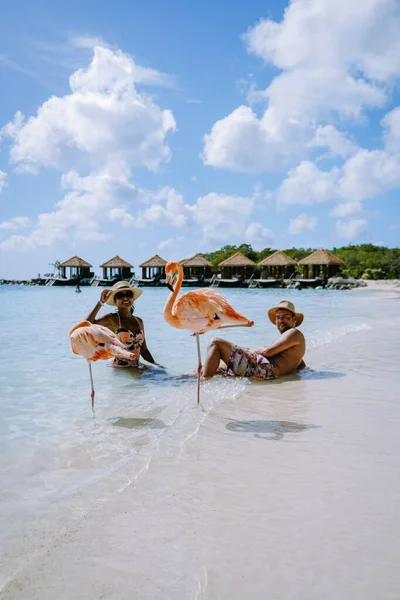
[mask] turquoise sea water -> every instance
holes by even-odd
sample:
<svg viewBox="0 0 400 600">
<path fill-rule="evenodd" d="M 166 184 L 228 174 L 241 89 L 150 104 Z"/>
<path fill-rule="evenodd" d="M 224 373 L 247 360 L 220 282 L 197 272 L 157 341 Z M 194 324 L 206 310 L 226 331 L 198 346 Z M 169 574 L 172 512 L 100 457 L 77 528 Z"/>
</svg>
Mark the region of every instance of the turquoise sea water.
<svg viewBox="0 0 400 600">
<path fill-rule="evenodd" d="M 81 511 L 83 515 L 92 501 L 111 491 L 121 492 L 149 469 L 154 454 L 184 453 L 215 412 L 226 410 L 232 415 L 235 405 L 262 393 L 267 396 L 279 389 L 284 403 L 286 391 L 301 390 L 294 385 L 326 385 L 333 391 L 338 381 L 347 377 L 349 392 L 352 379 L 364 368 L 366 357 L 373 359 L 374 368 L 387 369 L 385 356 L 362 346 L 382 331 L 382 321 L 399 328 L 398 299 L 385 300 L 381 293 L 319 290 L 221 290 L 234 308 L 256 323 L 254 327 L 227 330 L 222 336 L 239 344 L 251 347 L 270 344 L 278 332 L 267 319 L 267 309 L 283 299 L 294 301 L 297 310 L 306 314 L 301 328 L 307 339 L 306 363 L 311 369 L 286 378 L 289 388 L 269 382 L 255 383 L 238 379 L 217 378 L 203 384 L 201 407 L 196 407 L 196 379 L 184 376 L 194 372 L 197 360 L 195 339 L 188 332 L 172 329 L 163 320 L 162 311 L 169 292 L 163 288 L 146 289 L 136 305 L 136 314 L 143 318 L 148 346 L 156 360 L 166 367 L 165 371 L 153 367 L 134 373 L 110 368 L 106 362 L 99 361 L 93 365 L 96 400 L 95 416 L 91 411 L 89 374 L 86 360 L 71 353 L 68 334 L 72 326 L 87 315 L 101 294 L 99 288 L 83 288 L 83 294 L 76 294 L 73 288 L 0 286 L 0 308 L 2 316 L 2 343 L 0 349 L 1 420 L 0 425 L 0 546 L 9 549 L 1 576 L 0 585 L 4 585 L 14 574 L 22 558 L 14 548 L 16 540 L 42 534 L 51 521 L 67 520 Z M 254 429 L 255 435 L 280 439 L 286 433 L 296 431 L 295 417 L 288 414 L 288 425 L 275 425 L 273 420 L 262 429 Z M 201 338 L 203 356 L 212 333 Z M 360 340 L 360 351 L 354 352 L 354 340 Z M 394 350 L 398 338 L 394 337 L 388 344 Z M 213 442 L 216 452 L 219 443 L 217 438 Z M 129 477 L 123 468 L 130 466 Z M 244 430 L 253 426 L 249 420 Z"/>
</svg>

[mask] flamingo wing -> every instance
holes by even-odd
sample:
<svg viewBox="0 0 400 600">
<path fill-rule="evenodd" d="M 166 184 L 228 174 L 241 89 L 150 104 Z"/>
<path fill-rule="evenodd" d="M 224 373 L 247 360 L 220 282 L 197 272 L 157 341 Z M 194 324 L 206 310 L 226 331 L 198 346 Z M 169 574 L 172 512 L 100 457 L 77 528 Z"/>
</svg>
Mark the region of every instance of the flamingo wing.
<svg viewBox="0 0 400 600">
<path fill-rule="evenodd" d="M 122 358 L 135 359 L 136 357 L 127 351 L 116 335 L 108 329 L 100 325 L 92 324 L 87 321 L 83 321 L 73 328 L 70 333 L 70 339 L 72 350 L 75 354 L 84 356 L 87 360 L 94 361 L 101 359 L 105 360 L 114 356 L 118 356 Z"/>
<path fill-rule="evenodd" d="M 205 289 L 207 290 L 197 290 L 188 292 L 179 297 L 175 303 L 173 311 L 174 315 L 179 318 L 181 328 L 190 329 L 201 333 L 209 329 L 217 329 L 224 324 L 237 324 L 248 325 L 252 322 L 234 310 L 221 293 L 215 290 Z"/>
</svg>

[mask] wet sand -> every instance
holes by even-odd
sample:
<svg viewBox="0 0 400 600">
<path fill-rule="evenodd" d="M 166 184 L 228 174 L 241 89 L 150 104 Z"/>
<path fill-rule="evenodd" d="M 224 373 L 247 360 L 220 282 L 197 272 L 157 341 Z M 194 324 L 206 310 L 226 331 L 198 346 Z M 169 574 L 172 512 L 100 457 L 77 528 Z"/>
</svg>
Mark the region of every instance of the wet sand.
<svg viewBox="0 0 400 600">
<path fill-rule="evenodd" d="M 42 535 L 33 552 L 13 575 L 0 594 L 1 600 L 139 599 L 254 600 L 397 600 L 400 596 L 400 573 L 397 565 L 400 554 L 400 451 L 397 361 L 400 326 L 399 319 L 382 333 L 376 329 L 363 331 L 307 354 L 311 370 L 271 383 L 250 383 L 239 399 L 229 400 L 205 412 L 202 421 L 182 440 L 171 435 L 139 472 L 132 473 L 129 463 L 118 472 L 119 484 L 112 492 L 93 488 L 89 508 L 78 513 L 79 499 L 51 536 Z M 19 542 L 14 551 L 23 555 L 30 540 Z"/>
</svg>

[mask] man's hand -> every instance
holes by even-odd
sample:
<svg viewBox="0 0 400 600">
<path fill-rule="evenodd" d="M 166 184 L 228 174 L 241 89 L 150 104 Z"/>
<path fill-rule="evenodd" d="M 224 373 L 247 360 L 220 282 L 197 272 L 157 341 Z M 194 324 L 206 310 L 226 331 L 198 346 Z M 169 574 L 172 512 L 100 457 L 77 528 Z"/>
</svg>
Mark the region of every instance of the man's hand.
<svg viewBox="0 0 400 600">
<path fill-rule="evenodd" d="M 267 349 L 267 347 L 260 347 L 252 350 L 252 352 L 253 352 L 260 355 L 264 355 L 264 351 L 265 353 Z"/>
</svg>

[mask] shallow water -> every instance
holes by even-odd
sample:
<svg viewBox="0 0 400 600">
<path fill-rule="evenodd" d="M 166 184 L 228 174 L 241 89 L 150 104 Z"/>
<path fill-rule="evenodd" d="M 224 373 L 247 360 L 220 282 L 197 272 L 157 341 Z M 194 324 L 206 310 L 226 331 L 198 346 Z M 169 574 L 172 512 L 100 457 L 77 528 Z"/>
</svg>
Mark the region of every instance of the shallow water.
<svg viewBox="0 0 400 600">
<path fill-rule="evenodd" d="M 162 319 L 162 309 L 169 292 L 163 288 L 147 289 L 137 303 L 137 314 L 144 319 L 148 346 L 165 371 L 152 368 L 133 374 L 97 362 L 93 367 L 96 392 L 95 418 L 91 413 L 89 376 L 86 362 L 69 350 L 68 330 L 88 313 L 100 294 L 99 289 L 86 288 L 79 295 L 69 288 L 0 287 L 4 340 L 0 353 L 0 378 L 2 414 L 0 425 L 0 461 L 1 497 L 0 544 L 5 551 L 0 582 L 6 598 L 24 598 L 38 581 L 33 574 L 39 563 L 49 578 L 55 564 L 46 570 L 41 548 L 52 546 L 74 573 L 73 557 L 82 548 L 97 555 L 94 579 L 106 589 L 113 567 L 124 574 L 124 559 L 115 549 L 121 546 L 137 565 L 128 577 L 143 578 L 147 572 L 154 585 L 143 584 L 139 598 L 156 598 L 155 585 L 167 598 L 240 598 L 252 589 L 252 598 L 265 598 L 266 585 L 270 590 L 269 598 L 398 598 L 399 585 L 391 556 L 400 549 L 393 534 L 398 521 L 399 477 L 397 424 L 400 414 L 396 401 L 396 369 L 400 324 L 397 295 L 382 302 L 382 293 L 312 290 L 222 290 L 234 307 L 257 324 L 251 329 L 235 329 L 220 333 L 233 342 L 252 347 L 270 343 L 277 333 L 266 317 L 266 310 L 283 298 L 292 300 L 306 316 L 302 329 L 308 342 L 306 361 L 310 369 L 274 382 L 250 382 L 245 380 L 217 378 L 202 385 L 202 407 L 196 407 L 196 380 L 182 377 L 196 368 L 196 341 L 185 332 L 171 329 Z M 77 589 L 89 597 L 98 597 L 81 573 L 57 597 L 77 597 Z M 91 552 L 99 528 L 106 527 L 110 541 L 107 569 L 97 551 Z M 126 514 L 131 527 L 133 517 L 138 548 L 112 524 L 115 514 Z M 341 594 L 328 593 L 323 584 L 342 566 L 345 573 Z M 131 598 L 132 589 L 123 590 L 116 580 L 103 598 Z M 66 548 L 59 543 L 60 535 L 68 538 L 82 519 L 81 540 L 77 534 Z M 19 569 L 31 584 L 19 596 L 13 584 L 20 586 Z M 356 582 L 361 570 L 368 567 L 369 588 Z M 203 355 L 210 335 L 202 336 Z M 354 554 L 367 549 L 365 560 Z M 276 569 L 265 571 L 265 560 Z M 146 548 L 147 558 L 136 554 Z M 38 597 L 46 598 L 42 588 Z"/>
</svg>

